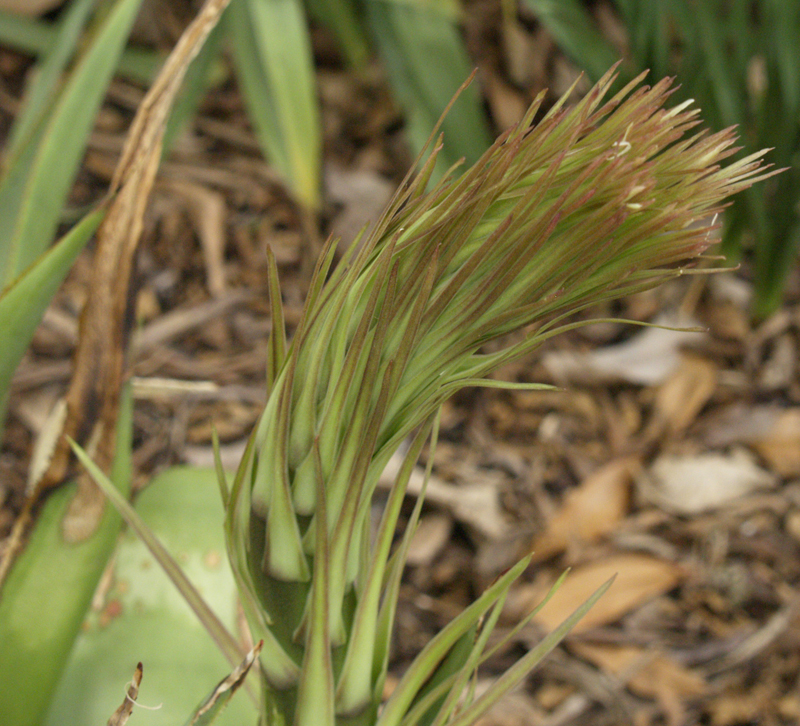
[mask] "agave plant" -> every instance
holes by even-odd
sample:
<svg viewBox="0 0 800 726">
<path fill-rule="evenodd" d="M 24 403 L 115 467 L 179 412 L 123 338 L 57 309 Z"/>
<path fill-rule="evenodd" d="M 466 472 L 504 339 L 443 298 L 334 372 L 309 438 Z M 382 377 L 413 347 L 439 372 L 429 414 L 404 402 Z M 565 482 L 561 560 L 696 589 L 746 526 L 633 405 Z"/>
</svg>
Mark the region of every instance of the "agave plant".
<svg viewBox="0 0 800 726">
<path fill-rule="evenodd" d="M 498 367 L 535 349 L 546 339 L 576 324 L 568 316 L 593 304 L 649 288 L 680 274 L 704 251 L 723 199 L 765 177 L 759 152 L 722 169 L 719 163 L 735 152 L 733 132 L 686 134 L 701 122 L 687 104 L 666 110 L 671 81 L 641 87 L 641 77 L 607 100 L 615 75 L 613 69 L 573 108 L 563 98 L 534 125 L 543 97 L 538 97 L 520 124 L 502 135 L 471 170 L 425 191 L 441 145 L 437 145 L 417 176 L 406 180 L 371 233 L 353 244 L 334 268 L 335 242 L 328 243 L 316 267 L 299 325 L 288 344 L 274 259 L 270 259 L 270 300 L 273 325 L 269 343 L 268 401 L 226 499 L 226 532 L 229 554 L 254 638 L 264 640 L 262 718 L 266 724 L 304 726 L 363 725 L 469 724 L 526 674 L 592 603 L 585 605 L 477 699 L 467 686 L 479 665 L 492 653 L 485 648 L 510 584 L 526 569 L 526 559 L 505 573 L 468 609 L 428 644 L 381 706 L 401 574 L 422 498 L 394 552 L 391 548 L 409 475 L 428 437 L 436 434 L 436 411 L 447 398 L 466 385 L 506 385 L 486 379 Z M 375 488 L 388 460 L 410 436 L 412 440 L 376 531 L 370 525 Z"/>
</svg>

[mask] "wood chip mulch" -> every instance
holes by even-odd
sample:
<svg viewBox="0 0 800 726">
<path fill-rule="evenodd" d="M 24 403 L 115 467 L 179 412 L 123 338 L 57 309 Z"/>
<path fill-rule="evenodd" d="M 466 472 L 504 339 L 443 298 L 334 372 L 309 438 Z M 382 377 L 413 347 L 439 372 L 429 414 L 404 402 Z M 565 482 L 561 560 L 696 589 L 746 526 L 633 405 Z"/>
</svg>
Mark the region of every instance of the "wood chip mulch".
<svg viewBox="0 0 800 726">
<path fill-rule="evenodd" d="M 518 557 L 532 549 L 535 560 L 509 599 L 499 627 L 506 631 L 536 604 L 566 567 L 570 578 L 549 604 L 480 675 L 479 691 L 614 573 L 616 583 L 576 630 L 528 680 L 481 721 L 482 726 L 598 726 L 602 724 L 739 726 L 800 723 L 800 296 L 800 278 L 795 270 L 783 309 L 758 326 L 746 314 L 753 287 L 746 266 L 733 273 L 692 277 L 590 314 L 701 328 L 706 332 L 683 333 L 606 323 L 572 332 L 498 373 L 498 379 L 551 383 L 561 388 L 551 392 L 465 391 L 445 405 L 430 494 L 413 544 L 399 609 L 394 674 L 445 624 Z M 212 422 L 231 458 L 240 450 L 264 403 L 265 346 L 268 329 L 265 245 L 271 245 L 279 263 L 289 321 L 299 316 L 310 247 L 300 214 L 259 154 L 236 87 L 229 81 L 212 91 L 195 123 L 164 164 L 150 208 L 138 265 L 137 332 L 130 361 L 137 380 L 135 468 L 141 486 L 156 472 L 178 462 L 210 464 Z M 325 129 L 325 204 L 318 230 L 351 238 L 364 221 L 375 217 L 409 164 L 399 113 L 377 64 L 361 79 L 346 73 L 322 31 L 317 31 L 319 86 Z M 7 534 L 20 505 L 32 443 L 70 375 L 79 311 L 86 296 L 89 256 L 83 255 L 56 298 L 15 377 L 0 466 L 0 539 Z M 471 2 L 466 34 L 480 67 L 488 108 L 498 128 L 516 119 L 538 89 L 549 84 L 556 94 L 577 74 L 535 23 L 520 24 L 512 41 L 499 44 L 499 2 Z M 97 125 L 71 205 L 77 208 L 99 197 L 108 181 L 141 90 L 116 80 Z M 7 129 L 29 60 L 0 49 L 2 131 Z"/>
</svg>

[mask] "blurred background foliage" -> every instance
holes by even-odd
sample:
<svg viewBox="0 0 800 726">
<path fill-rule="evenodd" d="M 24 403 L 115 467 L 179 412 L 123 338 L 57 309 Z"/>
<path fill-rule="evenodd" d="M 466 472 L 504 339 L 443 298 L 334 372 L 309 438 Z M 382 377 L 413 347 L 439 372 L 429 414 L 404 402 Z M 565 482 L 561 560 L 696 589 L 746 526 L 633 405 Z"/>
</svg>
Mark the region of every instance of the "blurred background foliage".
<svg viewBox="0 0 800 726">
<path fill-rule="evenodd" d="M 648 68 L 653 79 L 675 74 L 680 85 L 675 101 L 694 98 L 713 131 L 736 124 L 747 152 L 770 146 L 772 164 L 792 170 L 737 198 L 726 216 L 722 251 L 731 263 L 752 258 L 755 295 L 752 312 L 755 318 L 765 318 L 780 306 L 788 270 L 795 264 L 800 230 L 797 206 L 800 195 L 800 57 L 795 50 L 800 33 L 800 3 L 777 0 L 606 0 L 498 0 L 510 24 L 522 16 L 540 23 L 562 51 L 593 82 L 623 54 L 623 81 Z M 356 74 L 364 72 L 372 56 L 377 56 L 405 119 L 405 130 L 412 153 L 417 152 L 450 99 L 478 62 L 470 58 L 460 26 L 472 3 L 456 0 L 233 0 L 223 23 L 197 59 L 173 118 L 168 142 L 193 113 L 207 86 L 227 77 L 221 53 L 228 49 L 254 129 L 265 156 L 302 208 L 314 214 L 321 207 L 321 135 L 311 36 L 313 28 L 323 26 L 334 39 L 344 61 Z M 53 40 L 68 22 L 91 33 L 118 2 L 71 0 L 42 18 L 7 11 L 0 12 L 0 43 L 48 59 Z M 462 94 L 443 124 L 447 144 L 436 177 L 463 157 L 469 166 L 485 150 L 494 134 L 481 95 L 479 79 Z M 130 45 L 118 59 L 110 53 L 108 65 L 135 82 L 148 84 L 160 64 L 158 53 Z M 611 40 L 606 25 L 597 21 L 600 11 L 612 13 L 624 37 Z M 72 49 L 76 57 L 87 40 L 76 36 Z M 17 144 L 12 143 L 4 158 L 13 157 Z"/>
<path fill-rule="evenodd" d="M 788 167 L 788 171 L 757 190 L 752 189 L 737 197 L 726 214 L 722 252 L 734 263 L 746 253 L 753 256 L 755 293 L 752 312 L 757 319 L 766 317 L 780 308 L 787 274 L 796 262 L 800 228 L 800 55 L 796 50 L 800 32 L 800 3 L 781 0 L 613 0 L 612 5 L 626 29 L 628 75 L 648 68 L 653 79 L 675 74 L 680 85 L 675 101 L 692 98 L 702 110 L 703 119 L 715 130 L 736 125 L 746 152 L 761 148 L 773 148 L 768 160 L 777 167 Z M 577 0 L 523 0 L 525 4 L 552 35 L 563 51 L 595 81 L 615 54 L 615 49 L 597 28 L 588 3 Z"/>
</svg>

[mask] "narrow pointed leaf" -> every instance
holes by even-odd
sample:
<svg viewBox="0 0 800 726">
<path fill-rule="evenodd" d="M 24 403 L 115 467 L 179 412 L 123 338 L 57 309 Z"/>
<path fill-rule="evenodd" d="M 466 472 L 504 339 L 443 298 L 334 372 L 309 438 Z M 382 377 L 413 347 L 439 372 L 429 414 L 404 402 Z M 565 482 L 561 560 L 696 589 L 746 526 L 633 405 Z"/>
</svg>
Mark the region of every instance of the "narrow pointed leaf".
<svg viewBox="0 0 800 726">
<path fill-rule="evenodd" d="M 405 113 L 410 145 L 415 152 L 422 148 L 437 120 L 472 68 L 452 15 L 435 3 L 367 2 L 366 6 L 368 22 L 388 71 L 390 81 Z M 464 90 L 443 123 L 442 129 L 447 140 L 437 177 L 463 156 L 470 165 L 492 144 L 478 90 L 474 86 Z M 442 63 L 441 58 L 448 58 L 448 63 Z"/>
<path fill-rule="evenodd" d="M 547 654 L 555 648 L 609 588 L 613 582 L 613 578 L 602 586 L 585 602 L 580 606 L 553 631 L 543 638 L 541 642 L 510 668 L 478 699 L 450 722 L 450 726 L 470 726 L 503 696 L 519 684 L 544 658 Z"/>
<path fill-rule="evenodd" d="M 234 58 L 251 119 L 266 157 L 284 179 L 293 195 L 310 210 L 319 206 L 321 142 L 310 41 L 301 0 L 239 0 L 231 5 L 229 12 Z"/>
<path fill-rule="evenodd" d="M 2 278 L 5 284 L 11 281 L 33 262 L 50 244 L 56 232 L 60 215 L 84 152 L 85 145 L 97 112 L 142 0 L 117 0 L 88 49 L 78 62 L 63 89 L 30 159 L 18 157 L 18 163 L 24 163 L 24 169 L 11 168 L 5 182 L 0 185 L 0 257 L 5 265 Z M 17 180 L 12 184 L 7 181 L 12 176 Z"/>
<path fill-rule="evenodd" d="M 0 388 L 0 429 L 5 418 L 5 410 L 10 382 L 16 368 L 23 356 L 46 309 L 77 256 L 92 237 L 104 215 L 104 210 L 98 210 L 88 215 L 65 235 L 58 243 L 45 253 L 8 288 L 0 296 Z"/>
</svg>

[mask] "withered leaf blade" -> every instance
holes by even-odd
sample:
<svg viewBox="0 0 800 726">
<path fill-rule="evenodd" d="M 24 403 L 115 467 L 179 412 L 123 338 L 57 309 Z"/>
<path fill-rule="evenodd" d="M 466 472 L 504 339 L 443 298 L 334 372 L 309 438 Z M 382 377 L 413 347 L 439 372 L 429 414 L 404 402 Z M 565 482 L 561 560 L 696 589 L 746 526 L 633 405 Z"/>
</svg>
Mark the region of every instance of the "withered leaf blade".
<svg viewBox="0 0 800 726">
<path fill-rule="evenodd" d="M 144 214 L 160 161 L 164 131 L 169 112 L 189 66 L 230 0 L 207 0 L 193 22 L 187 27 L 143 101 L 134 119 L 112 181 L 107 213 L 97 233 L 97 245 L 89 288 L 92 292 L 81 316 L 80 335 L 75 357 L 75 372 L 66 396 L 67 412 L 63 433 L 89 447 L 96 462 L 106 472 L 114 455 L 114 432 L 116 426 L 128 335 L 127 312 L 133 261 L 142 230 Z M 69 541 L 83 541 L 94 532 L 103 510 L 103 497 L 87 475 L 79 476 L 78 493 L 64 521 L 64 536 Z M 35 502 L 44 491 L 60 484 L 68 476 L 69 448 L 66 436 L 61 438 L 50 465 L 31 496 Z"/>
<path fill-rule="evenodd" d="M 106 726 L 123 726 L 127 723 L 137 698 L 143 674 L 143 667 L 142 662 L 138 663 L 122 704 L 117 709 L 108 721 Z"/>
<path fill-rule="evenodd" d="M 230 699 L 245 681 L 246 677 L 261 651 L 263 644 L 263 639 L 253 647 L 242 662 L 224 679 L 220 682 L 198 708 L 191 718 L 187 722 L 186 726 L 206 726 L 212 723 L 227 704 Z"/>
</svg>

